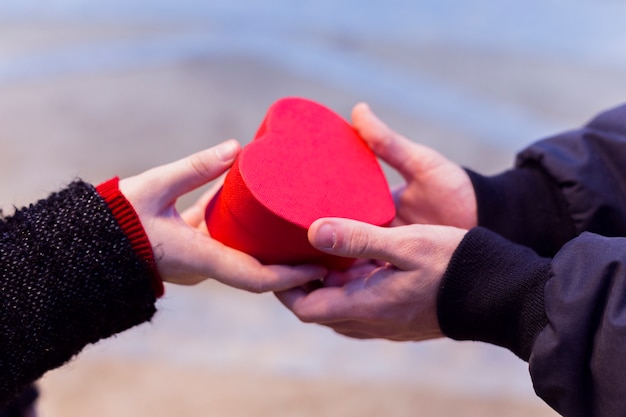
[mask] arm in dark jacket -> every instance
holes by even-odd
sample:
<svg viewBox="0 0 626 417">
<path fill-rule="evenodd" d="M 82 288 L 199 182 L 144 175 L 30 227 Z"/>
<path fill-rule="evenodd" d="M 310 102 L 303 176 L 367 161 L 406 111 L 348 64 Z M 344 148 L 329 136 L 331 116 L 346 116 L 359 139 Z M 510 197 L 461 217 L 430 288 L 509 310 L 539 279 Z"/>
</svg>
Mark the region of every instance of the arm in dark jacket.
<svg viewBox="0 0 626 417">
<path fill-rule="evenodd" d="M 586 232 L 566 244 L 553 259 L 541 257 L 528 248 L 513 243 L 486 229 L 476 228 L 468 233 L 457 249 L 442 282 L 438 302 L 438 316 L 444 335 L 459 340 L 479 340 L 507 348 L 529 363 L 534 386 L 538 395 L 564 416 L 622 416 L 626 407 L 626 360 L 626 283 L 626 238 L 609 238 Z"/>
<path fill-rule="evenodd" d="M 478 206 L 478 225 L 495 231 L 515 242 L 527 245 L 539 253 L 548 256 L 554 255 L 563 244 L 584 231 L 588 231 L 606 236 L 626 236 L 626 105 L 599 115 L 583 128 L 558 135 L 536 143 L 518 155 L 516 168 L 493 177 L 483 177 L 469 171 L 476 194 Z"/>
<path fill-rule="evenodd" d="M 565 416 L 622 416 L 626 407 L 626 361 L 622 360 L 626 353 L 626 256 L 626 229 L 626 105 L 598 116 L 582 129 L 565 133 L 534 144 L 519 155 L 515 168 L 500 175 L 488 178 L 470 172 L 477 197 L 480 227 L 469 232 L 455 253 L 444 278 L 439 296 L 438 314 L 444 334 L 456 339 L 485 341 L 508 348 L 529 363 L 535 389 L 538 395 Z M 507 239 L 486 230 L 491 229 Z"/>
</svg>

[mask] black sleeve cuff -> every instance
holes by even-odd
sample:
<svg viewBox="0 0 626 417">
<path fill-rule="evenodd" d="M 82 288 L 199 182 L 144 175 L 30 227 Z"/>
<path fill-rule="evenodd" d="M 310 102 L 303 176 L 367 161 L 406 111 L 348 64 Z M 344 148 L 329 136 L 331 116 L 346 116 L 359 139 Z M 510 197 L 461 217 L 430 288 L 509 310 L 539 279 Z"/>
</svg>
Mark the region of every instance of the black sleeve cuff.
<svg viewBox="0 0 626 417">
<path fill-rule="evenodd" d="M 576 236 L 574 225 L 567 211 L 567 204 L 558 187 L 539 166 L 529 164 L 523 167 L 514 169 L 492 177 L 482 176 L 470 170 L 467 170 L 476 194 L 478 214 L 478 225 L 494 231 L 512 241 L 529 247 L 542 256 L 553 256 L 567 242 Z"/>
<path fill-rule="evenodd" d="M 544 306 L 544 287 L 550 273 L 550 259 L 542 258 L 526 247 L 512 243 L 494 233 L 482 228 L 474 228 L 468 232 L 453 255 L 452 259 L 442 280 L 438 298 L 438 316 L 441 328 L 445 335 L 455 340 L 474 340 L 490 343 L 507 348 L 524 360 L 528 360 L 534 340 L 539 331 L 544 328 L 547 322 Z"/>
</svg>

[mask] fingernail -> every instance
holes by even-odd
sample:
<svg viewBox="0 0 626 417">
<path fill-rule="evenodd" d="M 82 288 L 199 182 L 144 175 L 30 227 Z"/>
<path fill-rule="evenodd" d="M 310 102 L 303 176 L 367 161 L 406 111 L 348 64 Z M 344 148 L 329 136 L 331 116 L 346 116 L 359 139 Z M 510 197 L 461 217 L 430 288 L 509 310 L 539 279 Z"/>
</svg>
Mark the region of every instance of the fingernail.
<svg viewBox="0 0 626 417">
<path fill-rule="evenodd" d="M 230 140 L 225 142 L 218 145 L 215 149 L 215 151 L 218 157 L 222 162 L 226 163 L 230 162 L 234 160 L 237 154 L 239 146 L 235 140 Z"/>
<path fill-rule="evenodd" d="M 332 250 L 335 247 L 337 238 L 334 228 L 330 224 L 326 223 L 321 226 L 318 230 L 315 240 L 316 246 L 320 249 Z"/>
</svg>

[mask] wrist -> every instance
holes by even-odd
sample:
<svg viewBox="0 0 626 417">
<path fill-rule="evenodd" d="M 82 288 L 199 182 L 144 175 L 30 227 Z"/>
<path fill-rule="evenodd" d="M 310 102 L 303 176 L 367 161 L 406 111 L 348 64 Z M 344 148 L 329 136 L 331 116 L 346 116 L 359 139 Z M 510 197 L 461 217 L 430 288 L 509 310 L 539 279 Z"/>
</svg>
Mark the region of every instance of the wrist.
<svg viewBox="0 0 626 417">
<path fill-rule="evenodd" d="M 535 338 L 539 331 L 544 328 L 547 322 L 544 305 L 544 288 L 550 273 L 550 261 L 539 256 L 528 248 L 513 243 L 492 232 L 482 228 L 475 228 L 468 232 L 456 250 L 442 279 L 437 302 L 437 311 L 440 325 L 443 332 L 448 337 L 459 340 L 477 340 L 508 348 L 521 358 L 527 360 Z"/>
<path fill-rule="evenodd" d="M 149 270 L 152 280 L 152 286 L 156 296 L 161 297 L 164 292 L 163 281 L 158 271 L 151 244 L 138 215 L 132 205 L 119 189 L 119 178 L 115 177 L 97 186 L 96 190 L 108 205 L 121 228 L 129 240 L 132 247 L 135 253 L 142 261 L 145 267 Z"/>
</svg>

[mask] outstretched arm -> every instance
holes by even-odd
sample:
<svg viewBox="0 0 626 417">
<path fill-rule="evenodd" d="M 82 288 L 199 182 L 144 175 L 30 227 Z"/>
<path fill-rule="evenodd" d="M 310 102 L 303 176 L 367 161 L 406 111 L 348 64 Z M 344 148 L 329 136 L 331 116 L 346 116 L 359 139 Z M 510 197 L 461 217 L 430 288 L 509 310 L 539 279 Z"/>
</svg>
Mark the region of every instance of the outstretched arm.
<svg viewBox="0 0 626 417">
<path fill-rule="evenodd" d="M 48 370 L 59 367 L 89 344 L 149 320 L 155 312 L 155 300 L 163 291 L 161 279 L 180 284 L 193 284 L 210 277 L 233 286 L 257 292 L 290 288 L 323 277 L 325 269 L 315 266 L 264 266 L 252 258 L 213 241 L 208 234 L 184 221 L 173 205 L 179 196 L 209 182 L 229 168 L 240 147 L 232 141 L 121 181 L 114 179 L 95 187 L 82 181 L 76 181 L 63 190 L 0 220 L 0 345 L 0 404 L 5 402 Z M 193 210 L 184 216 L 192 222 Z"/>
<path fill-rule="evenodd" d="M 580 129 L 565 132 L 535 143 L 519 154 L 515 167 L 497 175 L 487 177 L 459 166 L 435 151 L 405 138 L 392 130 L 377 118 L 365 104 L 358 104 L 353 111 L 353 124 L 363 139 L 379 157 L 387 162 L 404 177 L 405 183 L 394 191 L 397 213 L 394 225 L 404 225 L 416 223 L 450 225 L 468 229 L 477 225 L 494 231 L 510 240 L 528 246 L 543 256 L 553 256 L 565 243 L 584 231 L 589 231 L 609 236 L 626 236 L 626 109 L 626 105 L 604 112 Z"/>
<path fill-rule="evenodd" d="M 164 280 L 179 284 L 190 285 L 211 277 L 233 287 L 255 292 L 275 291 L 294 287 L 322 277 L 326 272 L 324 268 L 316 266 L 299 266 L 295 267 L 278 265 L 269 266 L 263 265 L 252 257 L 223 245 L 209 236 L 200 215 L 211 195 L 206 193 L 199 202 L 182 215 L 176 210 L 175 203 L 179 197 L 216 179 L 230 167 L 240 149 L 236 141 L 227 141 L 222 144 L 166 165 L 152 169 L 133 177 L 120 181 L 120 190 L 137 212 L 155 255 L 159 273 Z"/>
<path fill-rule="evenodd" d="M 534 143 L 518 155 L 515 168 L 494 176 L 486 177 L 469 171 L 478 203 L 478 224 L 495 231 L 513 241 L 531 247 L 540 254 L 553 257 L 565 243 L 586 231 L 608 236 L 626 236 L 626 151 L 626 104 L 598 115 L 582 128 L 562 133 Z"/>
<path fill-rule="evenodd" d="M 324 325 L 343 335 L 358 338 L 382 338 L 401 341 L 415 341 L 445 336 L 458 340 L 476 340 L 504 347 L 528 362 L 536 393 L 564 416 L 621 416 L 626 405 L 624 396 L 626 365 L 620 358 L 626 355 L 626 312 L 623 301 L 626 290 L 626 238 L 606 238 L 586 232 L 566 244 L 553 259 L 539 256 L 533 250 L 509 241 L 487 229 L 477 227 L 467 231 L 451 227 L 416 225 L 393 228 L 381 228 L 345 219 L 319 219 L 310 229 L 310 242 L 320 250 L 343 256 L 363 258 L 347 271 L 330 273 L 319 290 L 291 289 L 277 294 L 278 298 L 303 321 Z"/>
</svg>

